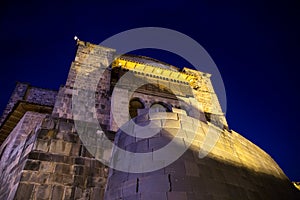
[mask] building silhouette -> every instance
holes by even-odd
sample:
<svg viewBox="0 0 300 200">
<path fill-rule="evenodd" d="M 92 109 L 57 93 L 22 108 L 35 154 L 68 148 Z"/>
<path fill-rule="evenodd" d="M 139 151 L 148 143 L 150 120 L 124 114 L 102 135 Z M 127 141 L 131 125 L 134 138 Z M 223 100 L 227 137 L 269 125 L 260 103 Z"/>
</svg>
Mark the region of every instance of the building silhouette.
<svg viewBox="0 0 300 200">
<path fill-rule="evenodd" d="M 236 132 L 230 129 L 210 80 L 210 74 L 187 68 L 182 69 L 148 57 L 132 55 L 117 56 L 114 49 L 77 40 L 77 52 L 70 69 L 66 84 L 55 91 L 34 87 L 25 83 L 18 83 L 5 109 L 0 122 L 0 199 L 126 199 L 132 200 L 137 199 L 179 200 L 194 199 L 300 199 L 299 191 L 293 185 L 281 169 L 269 155 L 257 146 Z M 130 153 L 150 155 L 151 164 L 156 163 L 152 170 L 152 166 L 121 153 L 122 149 Z M 165 155 L 157 152 L 170 143 L 175 144 L 172 151 Z M 182 153 L 171 162 L 175 154 L 183 149 Z M 108 167 L 98 160 L 107 160 Z M 114 142 L 114 149 L 108 141 Z"/>
</svg>

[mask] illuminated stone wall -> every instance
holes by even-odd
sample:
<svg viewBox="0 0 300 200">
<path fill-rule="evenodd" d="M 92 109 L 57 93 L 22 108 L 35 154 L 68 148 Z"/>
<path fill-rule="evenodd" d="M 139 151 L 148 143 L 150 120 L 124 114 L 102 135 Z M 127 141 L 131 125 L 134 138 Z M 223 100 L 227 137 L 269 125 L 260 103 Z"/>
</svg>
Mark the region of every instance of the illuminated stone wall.
<svg viewBox="0 0 300 200">
<path fill-rule="evenodd" d="M 240 135 L 229 128 L 212 85 L 209 74 L 185 68 L 181 70 L 173 66 L 148 57 L 124 55 L 116 57 L 116 50 L 77 40 L 77 54 L 71 65 L 66 84 L 60 88 L 58 92 L 29 86 L 28 84 L 18 83 L 0 121 L 0 140 L 5 142 L 0 146 L 0 199 L 104 199 L 104 192 L 107 199 L 168 199 L 172 200 L 199 199 L 294 199 L 298 197 L 293 186 L 277 164 L 267 153 Z M 131 151 L 151 151 L 161 148 L 172 139 L 179 141 L 178 145 L 186 145 L 186 142 L 192 142 L 191 146 L 178 160 L 158 171 L 140 174 L 119 172 L 106 167 L 94 158 L 82 143 L 74 126 L 74 115 L 89 123 L 93 118 L 97 118 L 105 133 L 111 140 L 115 140 L 115 132 L 119 131 L 115 141 L 120 147 Z M 121 116 L 120 125 L 125 124 L 130 118 L 129 113 L 122 112 L 128 105 L 130 99 L 139 99 L 145 108 L 137 111 L 141 123 L 151 120 L 161 125 L 163 129 L 158 135 L 141 140 L 131 137 L 120 131 L 112 112 L 112 90 L 119 91 L 116 115 Z M 86 105 L 95 108 L 95 112 L 81 108 L 74 111 L 72 101 L 73 95 L 78 95 L 84 88 L 88 98 L 95 98 L 95 105 Z M 197 154 L 204 143 L 204 138 L 210 134 L 209 129 L 216 134 L 220 134 L 220 138 L 207 157 L 200 159 Z M 135 82 L 126 85 L 126 81 L 120 88 L 116 86 L 122 76 L 129 72 L 136 78 L 147 82 L 146 86 L 138 87 L 133 93 L 129 92 Z M 144 113 L 151 110 L 151 105 L 162 102 L 171 111 L 164 115 L 157 110 L 148 119 Z M 87 135 L 92 139 L 96 138 L 96 130 L 91 129 Z M 77 77 L 85 77 L 78 81 Z M 178 130 L 181 133 L 175 136 Z M 161 123 L 164 118 L 166 123 Z M 111 63 L 110 68 L 106 68 Z M 195 138 L 191 137 L 195 133 Z M 196 123 L 199 127 L 195 128 Z"/>
<path fill-rule="evenodd" d="M 11 133 L 4 143 L 1 145 L 0 150 L 0 199 L 13 199 L 15 196 L 17 190 L 22 184 L 19 183 L 22 175 L 22 172 L 27 161 L 28 154 L 30 153 L 33 148 L 36 135 L 34 133 L 35 128 L 37 128 L 45 116 L 44 114 L 37 113 L 31 112 L 27 112 L 22 118 Z"/>
<path fill-rule="evenodd" d="M 57 91 L 45 89 L 41 88 L 33 87 L 26 83 L 20 83 L 18 82 L 4 111 L 0 120 L 0 127 L 6 118 L 12 111 L 14 107 L 17 103 L 19 101 L 24 101 L 37 104 L 44 105 L 53 106 L 55 102 L 57 93 Z"/>
<path fill-rule="evenodd" d="M 2 155 L 0 165 L 1 174 L 0 187 L 0 199 L 97 199 L 102 199 L 104 194 L 108 169 L 93 157 L 85 148 L 82 144 L 79 137 L 76 132 L 72 121 L 63 119 L 54 119 L 39 113 L 27 112 L 17 126 L 3 145 L 0 150 Z"/>
<path fill-rule="evenodd" d="M 109 127 L 110 123 L 110 99 L 109 95 L 110 91 L 110 70 L 106 69 L 113 60 L 115 52 L 115 50 L 109 48 L 103 47 L 86 42 L 78 41 L 77 52 L 74 61 L 72 62 L 68 77 L 65 85 L 60 88 L 54 108 L 53 113 L 53 117 L 59 117 L 67 119 L 73 119 L 72 106 L 72 97 L 74 92 L 78 92 L 77 88 L 85 88 L 86 90 L 91 92 L 89 98 L 95 98 L 96 104 L 94 105 L 98 118 L 100 124 L 104 126 Z M 86 110 L 82 110 L 82 112 L 78 114 L 85 120 L 89 120 L 94 114 L 90 112 L 86 112 Z M 79 77 L 85 77 L 83 82 L 81 79 L 75 79 Z M 101 77 L 96 75 L 101 74 Z M 96 85 L 96 88 L 93 87 Z"/>
<path fill-rule="evenodd" d="M 212 124 L 200 121 L 185 115 L 181 113 L 169 113 L 166 115 L 163 113 L 157 113 L 150 115 L 149 121 L 155 122 L 156 125 L 161 124 L 162 130 L 152 137 L 143 139 L 132 137 L 120 130 L 117 132 L 115 144 L 121 148 L 134 153 L 152 153 L 152 158 L 154 162 L 164 161 L 166 158 L 161 157 L 153 152 L 163 147 L 171 141 L 176 140 L 177 145 L 182 146 L 192 143 L 188 150 L 177 160 L 173 163 L 161 169 L 152 172 L 144 173 L 128 173 L 110 169 L 105 199 L 110 200 L 123 199 L 138 200 L 159 199 L 164 200 L 211 199 L 247 199 L 251 200 L 262 199 L 296 199 L 300 197 L 300 194 L 288 179 L 273 159 L 266 153 L 258 147 L 234 131 L 228 131 L 220 129 Z M 219 133 L 220 137 L 210 153 L 205 158 L 199 159 L 199 151 L 202 146 L 207 135 L 212 133 L 207 129 Z M 143 165 L 139 162 L 131 161 L 127 167 L 138 166 Z M 135 119 L 141 123 L 148 121 L 147 117 L 142 116 Z M 135 131 L 130 135 L 139 135 L 138 129 L 132 129 Z M 119 152 L 115 152 L 116 157 Z"/>
<path fill-rule="evenodd" d="M 206 113 L 207 119 L 212 123 L 219 127 L 228 129 L 228 125 L 224 114 L 222 111 L 219 101 L 211 83 L 210 74 L 205 73 L 186 68 L 184 68 L 180 71 L 172 66 L 165 66 L 162 68 L 157 68 L 161 63 L 154 65 L 151 59 L 147 61 L 143 56 L 140 60 L 137 56 L 132 57 L 124 55 L 117 58 L 112 64 L 112 68 L 114 69 L 118 68 L 120 73 L 128 71 L 132 72 L 135 76 L 140 78 L 151 84 L 156 85 L 159 87 L 163 86 L 171 90 L 172 93 L 183 102 L 186 102 L 185 109 L 192 106 L 203 113 Z M 155 92 L 148 96 L 164 97 L 160 95 Z M 136 92 L 147 93 L 151 90 L 146 91 L 138 90 Z M 129 88 L 134 86 L 134 81 L 132 81 Z M 165 101 L 169 101 L 169 98 L 165 96 Z M 192 97 L 194 100 L 190 101 Z"/>
<path fill-rule="evenodd" d="M 15 88 L 12 94 L 0 120 L 0 146 L 5 140 L 9 134 L 21 119 L 27 111 L 33 111 L 38 110 L 42 113 L 49 113 L 53 106 L 56 100 L 57 91 L 40 88 L 34 87 L 26 83 L 17 83 Z M 40 106 L 34 106 L 38 104 Z M 47 109 L 43 109 L 43 107 L 46 108 Z"/>
</svg>

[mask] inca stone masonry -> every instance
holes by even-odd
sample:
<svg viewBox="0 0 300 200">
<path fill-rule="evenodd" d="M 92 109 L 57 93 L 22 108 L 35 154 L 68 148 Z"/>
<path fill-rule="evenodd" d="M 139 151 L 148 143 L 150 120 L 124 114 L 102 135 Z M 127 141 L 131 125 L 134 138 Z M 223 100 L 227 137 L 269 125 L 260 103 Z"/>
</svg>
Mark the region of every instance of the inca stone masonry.
<svg viewBox="0 0 300 200">
<path fill-rule="evenodd" d="M 117 56 L 113 49 L 77 40 L 77 54 L 71 65 L 66 84 L 55 91 L 34 87 L 28 84 L 18 83 L 0 120 L 0 200 L 15 199 L 21 200 L 34 199 L 87 199 L 94 200 L 99 199 L 114 200 L 118 199 L 135 200 L 139 199 L 146 200 L 229 199 L 263 199 L 300 199 L 299 192 L 272 158 L 260 148 L 236 132 L 229 128 L 210 80 L 210 74 L 186 68 L 181 69 L 148 57 L 128 55 Z M 98 134 L 104 134 L 120 148 L 134 153 L 147 152 L 153 153 L 153 159 L 162 159 L 155 156 L 154 151 L 162 148 L 173 140 L 177 141 L 180 147 L 192 143 L 188 148 L 176 161 L 153 172 L 133 173 L 110 168 L 98 161 L 96 153 L 83 142 L 82 138 L 88 138 L 88 141 L 97 141 Z M 81 108 L 74 110 L 72 99 L 78 89 L 76 83 L 78 75 L 87 77 L 78 84 L 92 91 L 92 95 L 85 98 L 95 98 L 92 111 Z M 139 134 L 139 128 L 132 129 L 133 134 L 129 136 L 117 124 L 126 124 L 131 118 L 138 124 L 146 124 L 152 122 L 161 128 L 157 134 L 150 137 L 143 138 L 133 137 Z M 101 127 L 101 131 L 86 126 L 86 136 L 79 135 L 74 119 L 75 115 L 86 122 L 96 117 Z M 208 129 L 218 134 L 219 138 L 206 157 L 199 159 L 199 150 L 210 133 Z M 132 76 L 149 82 L 133 91 L 125 82 L 117 87 L 119 80 L 127 73 L 131 73 Z M 118 96 L 117 112 L 112 114 L 112 93 L 117 89 L 122 95 Z M 100 155 L 117 162 L 112 151 L 108 152 L 104 149 L 96 152 Z M 93 76 L 93 71 L 101 72 L 102 77 Z M 125 107 L 130 112 L 121 112 Z M 135 165 L 140 163 L 131 163 L 128 167 Z M 97 82 L 96 87 L 90 87 Z M 109 67 L 102 67 L 111 63 Z"/>
</svg>

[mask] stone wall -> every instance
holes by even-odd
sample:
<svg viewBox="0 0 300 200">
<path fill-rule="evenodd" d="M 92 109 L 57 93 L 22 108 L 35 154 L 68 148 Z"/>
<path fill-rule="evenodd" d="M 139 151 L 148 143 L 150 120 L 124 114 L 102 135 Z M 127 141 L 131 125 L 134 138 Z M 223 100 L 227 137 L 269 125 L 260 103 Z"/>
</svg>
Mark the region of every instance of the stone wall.
<svg viewBox="0 0 300 200">
<path fill-rule="evenodd" d="M 141 125 L 149 120 L 158 125 L 160 124 L 163 129 L 155 136 L 143 139 L 130 136 L 121 131 L 117 132 L 115 144 L 121 148 L 134 153 L 141 153 L 150 152 L 152 155 L 153 163 L 168 160 L 172 155 L 166 155 L 165 157 L 155 154 L 155 151 L 160 149 L 173 140 L 177 143 L 179 148 L 190 143 L 192 143 L 186 152 L 177 160 L 173 163 L 163 168 L 153 172 L 139 173 L 129 173 L 111 169 L 109 175 L 107 189 L 105 195 L 105 199 L 110 200 L 121 199 L 158 200 L 217 199 L 294 199 L 300 198 L 300 194 L 294 187 L 274 160 L 266 153 L 258 147 L 234 131 L 230 132 L 220 129 L 212 124 L 203 122 L 187 116 L 182 113 L 157 113 L 150 115 L 150 119 L 144 116 L 140 116 L 136 119 Z M 219 134 L 220 138 L 207 156 L 201 159 L 199 157 L 199 153 L 200 147 L 204 148 L 205 140 L 209 134 L 215 134 Z M 131 160 L 130 162 L 124 162 L 127 158 L 120 159 L 115 158 L 116 165 L 120 162 L 128 163 L 127 169 L 138 166 L 145 169 L 144 162 Z M 134 128 L 132 135 L 138 135 L 140 128 Z M 115 151 L 114 156 L 118 156 L 118 151 Z"/>
<path fill-rule="evenodd" d="M 27 90 L 28 86 L 28 84 L 21 83 L 17 83 L 17 84 L 13 92 L 5 109 L 3 112 L 3 113 L 0 120 L 0 124 L 1 126 L 4 120 L 5 120 L 8 115 L 12 110 L 15 104 L 20 100 L 22 100 Z"/>
<path fill-rule="evenodd" d="M 228 128 L 227 120 L 226 119 L 218 98 L 213 86 L 210 77 L 212 76 L 209 74 L 205 73 L 186 68 L 185 69 L 184 67 L 183 72 L 194 75 L 196 77 L 190 83 L 191 87 L 193 88 L 193 92 L 196 99 L 201 103 L 203 108 L 203 112 L 207 113 L 209 121 L 216 125 L 217 126 L 223 128 L 223 127 Z"/>
<path fill-rule="evenodd" d="M 95 105 L 89 105 L 96 109 L 94 113 L 83 108 L 76 110 L 81 113 L 76 113 L 77 116 L 81 116 L 82 120 L 88 120 L 93 117 L 98 118 L 100 124 L 109 129 L 110 123 L 110 95 L 109 97 L 110 89 L 110 70 L 108 67 L 113 60 L 115 55 L 115 50 L 86 42 L 78 41 L 78 47 L 74 62 L 72 62 L 68 77 L 66 83 L 66 85 L 60 88 L 54 108 L 53 112 L 53 116 L 68 119 L 73 119 L 72 100 L 73 95 L 79 95 L 83 92 L 87 92 L 90 94 L 86 98 L 95 98 Z"/>
<path fill-rule="evenodd" d="M 104 191 L 108 169 L 95 159 L 93 158 L 82 144 L 75 130 L 73 122 L 65 119 L 54 119 L 48 116 L 41 124 L 40 129 L 36 130 L 35 133 L 36 138 L 34 141 L 34 146 L 28 155 L 25 165 L 22 171 L 19 186 L 15 195 L 15 199 L 99 199 L 103 199 Z"/>
<path fill-rule="evenodd" d="M 4 121 L 11 112 L 18 101 L 25 101 L 36 104 L 50 106 L 54 106 L 55 101 L 56 99 L 57 91 L 50 90 L 41 88 L 33 87 L 26 83 L 22 83 L 18 82 L 4 111 L 0 120 L 0 127 Z"/>
<path fill-rule="evenodd" d="M 144 57 L 134 57 L 121 58 L 108 68 L 115 57 L 115 50 L 77 40 L 78 49 L 75 58 L 71 65 L 66 85 L 61 87 L 58 92 L 34 87 L 23 83 L 18 83 L 0 121 L 0 129 L 9 124 L 12 129 L 6 129 L 5 137 L 10 134 L 0 148 L 0 199 L 86 199 L 95 200 L 104 198 L 108 200 L 119 199 L 155 199 L 159 200 L 214 199 L 294 199 L 299 197 L 289 180 L 273 159 L 261 149 L 234 131 L 230 131 L 208 74 L 187 69 L 180 72 L 174 67 L 159 62 L 155 65 L 155 60 Z M 109 160 L 111 152 L 97 137 L 106 135 L 120 147 L 127 151 L 136 153 L 149 152 L 154 162 L 165 162 L 172 154 L 167 158 L 154 153 L 175 139 L 178 147 L 188 148 L 174 163 L 153 172 L 130 173 L 109 169 L 97 160 L 87 151 L 75 129 L 74 120 L 78 120 L 84 123 L 76 128 L 86 130 L 86 135 L 80 136 L 91 141 L 90 149 L 97 157 L 97 153 Z M 128 121 L 129 117 L 124 111 L 131 98 L 139 98 L 146 108 L 137 112 L 139 116 L 133 120 L 144 125 L 151 122 L 162 128 L 156 135 L 143 139 L 130 136 L 119 130 L 115 138 L 114 131 L 118 130 L 116 119 L 122 125 Z M 125 84 L 120 87 L 114 87 L 118 79 L 111 81 L 113 70 L 118 68 L 125 73 L 129 71 L 135 76 L 148 81 L 150 87 L 141 87 L 131 93 L 132 87 Z M 152 104 L 158 102 L 163 102 L 174 112 L 147 114 Z M 129 167 L 146 167 L 145 163 L 132 161 L 126 158 L 113 157 L 112 162 L 117 163 L 125 159 Z M 113 90 L 120 91 L 116 105 L 111 95 Z M 133 135 L 146 134 L 140 127 L 134 127 Z M 54 109 L 51 115 L 25 111 L 31 110 L 48 113 Z M 218 136 L 217 144 L 213 144 L 210 136 Z M 83 97 L 78 105 L 72 103 L 77 97 Z M 99 122 L 103 131 L 90 125 Z M 198 157 L 204 153 L 209 153 L 203 160 Z M 18 105 L 18 102 L 29 103 L 26 110 L 26 105 Z M 119 119 L 113 118 L 112 113 L 119 115 Z M 85 99 L 95 99 L 95 101 L 85 101 Z M 161 85 L 168 86 L 171 92 Z M 110 108 L 116 106 L 115 111 Z M 163 68 L 154 68 L 159 65 Z M 173 153 L 178 152 L 176 147 Z"/>
<path fill-rule="evenodd" d="M 19 181 L 21 177 L 22 171 L 27 161 L 28 154 L 32 151 L 36 136 L 35 134 L 35 128 L 37 128 L 45 116 L 46 115 L 42 114 L 31 112 L 27 112 L 19 122 L 6 140 L 2 145 L 0 149 L 0 199 L 5 199 L 9 200 L 14 198 L 17 188 L 20 187 Z"/>
<path fill-rule="evenodd" d="M 123 81 L 122 87 L 132 91 L 133 88 L 138 89 L 135 86 L 142 82 L 145 84 L 157 86 L 159 88 L 166 88 L 179 98 L 183 98 L 194 97 L 198 102 L 201 112 L 207 113 L 207 119 L 212 123 L 219 127 L 223 128 L 224 127 L 228 129 L 228 125 L 217 96 L 215 92 L 210 77 L 212 76 L 206 73 L 186 68 L 181 71 L 172 69 L 166 66 L 159 68 L 152 65 L 151 58 L 145 59 L 141 62 L 134 59 L 127 59 L 131 57 L 127 55 L 122 55 L 115 60 L 112 65 L 112 73 L 114 77 L 112 80 L 113 87 L 118 82 Z M 150 95 L 164 97 L 167 101 L 170 97 L 163 95 L 157 95 L 153 89 L 145 87 L 143 92 L 140 88 L 136 91 L 147 93 Z M 125 73 L 131 74 L 132 79 L 129 77 L 127 81 L 122 78 Z"/>
<path fill-rule="evenodd" d="M 28 102 L 37 104 L 42 105 L 50 106 L 54 106 L 55 100 L 56 102 L 57 91 L 40 88 L 34 87 L 29 87 L 29 88 L 26 93 L 24 100 Z"/>
</svg>

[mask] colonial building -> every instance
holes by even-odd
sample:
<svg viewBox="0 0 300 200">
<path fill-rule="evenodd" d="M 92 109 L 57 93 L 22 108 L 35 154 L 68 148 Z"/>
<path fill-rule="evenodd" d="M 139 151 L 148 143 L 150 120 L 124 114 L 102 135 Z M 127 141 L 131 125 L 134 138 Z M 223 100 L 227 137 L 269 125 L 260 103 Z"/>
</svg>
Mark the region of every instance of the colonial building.
<svg viewBox="0 0 300 200">
<path fill-rule="evenodd" d="M 257 146 L 236 132 L 230 129 L 210 80 L 210 74 L 186 68 L 181 69 L 148 57 L 128 55 L 117 56 L 114 49 L 77 40 L 77 54 L 70 69 L 66 84 L 56 91 L 39 88 L 23 83 L 18 83 L 9 101 L 0 121 L 0 199 L 105 199 L 109 200 L 122 199 L 132 200 L 137 199 L 177 200 L 196 199 L 300 199 L 299 193 L 281 169 L 269 155 Z M 176 144 L 166 155 L 161 150 L 171 143 Z M 133 155 L 144 154 L 143 161 L 134 159 Z M 123 151 L 131 152 L 131 154 L 119 153 Z"/>
</svg>

